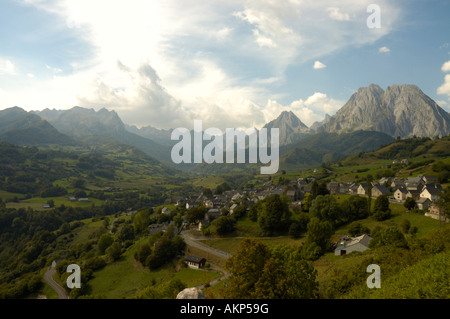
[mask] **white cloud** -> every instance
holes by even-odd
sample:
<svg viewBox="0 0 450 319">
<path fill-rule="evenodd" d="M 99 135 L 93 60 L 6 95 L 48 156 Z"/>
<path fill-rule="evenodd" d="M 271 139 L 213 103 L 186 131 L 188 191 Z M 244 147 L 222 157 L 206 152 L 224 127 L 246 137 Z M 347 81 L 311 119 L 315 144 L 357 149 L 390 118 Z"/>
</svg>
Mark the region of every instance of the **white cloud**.
<svg viewBox="0 0 450 319">
<path fill-rule="evenodd" d="M 326 65 L 319 61 L 315 61 L 313 67 L 315 69 L 322 69 L 326 67 Z"/>
<path fill-rule="evenodd" d="M 450 104 L 450 74 L 446 74 L 444 78 L 444 82 L 437 90 L 437 94 L 443 95 L 447 95 L 448 97 L 448 101 L 441 101 L 443 100 L 436 102 L 442 107 L 447 108 L 447 112 Z M 442 65 L 441 70 L 444 72 L 450 72 L 450 61 L 447 61 Z"/>
<path fill-rule="evenodd" d="M 437 94 L 448 95 L 450 98 L 450 74 L 446 74 L 448 75 L 445 75 L 444 82 L 437 90 Z"/>
<path fill-rule="evenodd" d="M 0 75 L 14 75 L 16 74 L 16 70 L 14 65 L 10 60 L 6 59 L 4 59 L 0 57 Z"/>
<path fill-rule="evenodd" d="M 380 48 L 379 47 L 379 52 L 382 53 L 389 53 L 390 51 L 390 49 L 388 47 L 384 46 Z"/>
<path fill-rule="evenodd" d="M 304 123 L 308 126 L 311 126 L 314 122 L 323 120 L 325 114 L 333 115 L 343 104 L 343 102 L 329 98 L 326 94 L 320 92 L 316 92 L 305 100 L 301 99 L 292 102 L 288 105 L 285 106 L 273 100 L 269 100 L 262 111 L 265 117 L 265 122 L 268 122 L 279 116 L 282 111 L 293 111 L 300 119 Z"/>
<path fill-rule="evenodd" d="M 54 67 L 47 65 L 46 64 L 46 69 L 51 71 L 52 73 L 57 74 L 62 72 L 62 69 Z"/>
<path fill-rule="evenodd" d="M 450 61 L 446 61 L 448 62 L 445 62 L 442 66 L 441 70 L 444 72 L 450 72 Z"/>
<path fill-rule="evenodd" d="M 253 31 L 253 35 L 254 34 L 256 38 L 255 41 L 258 45 L 260 47 L 276 48 L 277 46 L 277 45 L 271 38 L 261 35 L 259 31 L 256 29 L 254 30 Z"/>
<path fill-rule="evenodd" d="M 329 17 L 332 19 L 339 21 L 348 21 L 350 20 L 350 16 L 349 14 L 340 12 L 340 9 L 335 7 L 330 7 L 326 9 L 329 14 Z"/>
<path fill-rule="evenodd" d="M 283 106 L 267 101 L 278 96 L 268 90 L 269 84 L 285 81 L 285 71 L 289 65 L 305 63 L 350 46 L 357 47 L 374 42 L 389 33 L 399 13 L 397 7 L 387 0 L 380 0 L 379 5 L 383 7 L 383 29 L 373 31 L 365 27 L 367 15 L 364 10 L 372 0 L 362 0 L 356 4 L 353 0 L 335 0 L 325 3 L 319 1 L 227 0 L 208 1 L 184 0 L 150 1 L 66 0 L 22 0 L 41 9 L 59 15 L 69 28 L 76 28 L 79 35 L 94 48 L 92 56 L 81 64 L 70 63 L 74 71 L 70 74 L 48 65 L 53 77 L 21 91 L 27 94 L 17 94 L 16 100 L 35 109 L 39 106 L 60 108 L 76 105 L 98 108 L 102 107 L 113 108 L 130 124 L 151 125 L 167 128 L 188 125 L 195 118 L 205 118 L 204 122 L 217 127 L 264 124 L 266 119 L 278 116 L 282 109 L 288 107 L 306 117 L 305 123 L 324 118 L 322 112 L 331 113 L 335 106 L 332 100 L 318 95 Z M 244 72 L 226 67 L 241 58 L 251 62 L 257 60 L 262 72 L 252 78 L 247 78 Z"/>
</svg>

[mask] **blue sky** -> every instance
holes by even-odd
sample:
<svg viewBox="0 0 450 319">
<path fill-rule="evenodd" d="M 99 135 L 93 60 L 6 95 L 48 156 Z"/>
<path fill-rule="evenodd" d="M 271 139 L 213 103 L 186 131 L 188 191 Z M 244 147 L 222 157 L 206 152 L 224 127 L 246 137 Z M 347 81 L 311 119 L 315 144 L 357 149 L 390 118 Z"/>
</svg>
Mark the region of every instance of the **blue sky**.
<svg viewBox="0 0 450 319">
<path fill-rule="evenodd" d="M 383 88 L 395 84 L 416 84 L 448 112 L 450 105 L 450 1 L 333 0 L 329 1 L 287 0 L 225 0 L 208 1 L 180 0 L 153 1 L 143 0 L 1 0 L 0 5 L 0 109 L 16 106 L 29 110 L 49 108 L 66 109 L 76 105 L 96 109 L 104 107 L 117 111 L 127 124 L 150 125 L 160 128 L 192 127 L 194 118 L 203 120 L 204 126 L 227 127 L 259 127 L 277 116 L 284 110 L 293 110 L 307 126 L 329 114 L 333 115 L 359 87 L 375 83 Z M 367 25 L 367 8 L 372 2 L 380 7 L 380 28 L 370 29 Z"/>
</svg>

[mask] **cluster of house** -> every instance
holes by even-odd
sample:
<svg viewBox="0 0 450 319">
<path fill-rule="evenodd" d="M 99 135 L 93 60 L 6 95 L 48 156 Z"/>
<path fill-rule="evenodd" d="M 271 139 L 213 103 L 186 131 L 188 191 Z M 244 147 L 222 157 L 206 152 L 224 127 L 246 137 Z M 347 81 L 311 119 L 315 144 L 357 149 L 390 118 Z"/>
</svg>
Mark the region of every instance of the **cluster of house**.
<svg viewBox="0 0 450 319">
<path fill-rule="evenodd" d="M 199 228 L 206 227 L 215 219 L 219 217 L 223 214 L 223 209 L 226 209 L 230 215 L 233 215 L 238 206 L 244 204 L 247 210 L 258 201 L 263 199 L 270 195 L 276 194 L 281 195 L 286 192 L 286 186 L 280 185 L 273 185 L 270 183 L 266 183 L 263 187 L 256 189 L 252 189 L 234 190 L 226 191 L 219 195 L 208 196 L 201 194 L 197 196 L 189 196 L 185 198 L 170 199 L 166 202 L 168 203 L 172 202 L 175 206 L 183 206 L 188 210 L 199 206 L 203 206 L 207 208 L 207 212 L 204 218 L 200 221 L 198 226 Z M 162 214 L 170 214 L 170 210 L 165 206 L 161 211 Z"/>
<path fill-rule="evenodd" d="M 199 206 L 205 206 L 208 210 L 204 218 L 200 223 L 199 227 L 207 226 L 214 219 L 222 215 L 222 208 L 226 208 L 232 215 L 237 207 L 241 204 L 245 205 L 247 209 L 252 205 L 270 195 L 278 194 L 279 195 L 285 194 L 292 204 L 300 206 L 306 193 L 311 191 L 312 183 L 315 178 L 294 178 L 286 185 L 273 185 L 271 181 L 267 182 L 260 187 L 255 189 L 231 190 L 224 192 L 219 195 L 207 196 L 202 194 L 195 196 L 189 196 L 185 198 L 169 199 L 168 202 L 172 202 L 177 206 L 184 206 L 188 209 Z M 368 183 L 351 183 L 329 182 L 326 186 L 331 195 L 344 194 L 351 194 L 363 196 L 367 196 L 369 189 L 371 189 L 371 197 L 376 198 L 380 196 L 385 195 L 389 197 L 390 201 L 403 202 L 409 197 L 413 198 L 416 202 L 418 208 L 425 211 L 429 211 L 430 216 L 434 218 L 439 214 L 439 209 L 435 204 L 443 190 L 442 186 L 438 184 L 436 176 L 426 176 L 420 175 L 416 177 L 409 177 L 405 179 L 394 177 L 383 177 L 377 182 L 372 182 L 370 187 Z M 163 214 L 167 214 L 171 211 L 165 207 L 162 211 Z"/>
<path fill-rule="evenodd" d="M 372 199 L 384 195 L 388 196 L 390 201 L 401 203 L 408 198 L 413 198 L 419 209 L 427 211 L 425 215 L 437 219 L 441 218 L 439 214 L 439 209 L 436 203 L 443 191 L 442 187 L 437 181 L 437 177 L 420 175 L 416 177 L 409 177 L 405 179 L 393 177 L 383 177 L 377 182 L 372 182 L 370 187 L 368 183 L 350 183 L 328 182 L 327 188 L 331 195 L 344 194 L 351 194 L 363 196 L 367 196 L 370 189 Z M 270 182 L 265 183 L 262 187 L 255 189 L 233 190 L 227 191 L 219 195 L 207 196 L 203 195 L 193 196 L 181 199 L 172 200 L 176 206 L 184 205 L 188 209 L 202 205 L 208 208 L 205 218 L 198 223 L 199 230 L 203 227 L 209 225 L 212 220 L 222 215 L 222 209 L 226 208 L 232 215 L 239 204 L 244 204 L 247 209 L 256 202 L 274 194 L 280 195 L 285 194 L 291 201 L 291 205 L 299 205 L 307 192 L 311 192 L 313 178 L 293 178 L 288 185 L 274 185 Z M 340 241 L 336 243 L 334 251 L 336 255 L 343 255 L 355 251 L 363 251 L 369 248 L 369 243 L 372 238 L 367 234 L 352 238 L 344 235 Z M 190 267 L 199 268 L 204 261 L 197 257 L 190 258 L 186 261 Z M 170 214 L 170 210 L 165 206 L 160 213 Z"/>
<path fill-rule="evenodd" d="M 408 198 L 412 198 L 416 202 L 417 208 L 431 213 L 435 215 L 439 215 L 439 209 L 436 204 L 444 190 L 442 186 L 437 181 L 437 176 L 428 176 L 420 175 L 416 177 L 409 177 L 405 179 L 390 177 L 384 177 L 380 179 L 378 183 L 373 182 L 371 195 L 375 198 L 382 195 L 386 195 L 390 197 L 390 200 L 402 203 Z M 357 195 L 368 195 L 368 187 L 367 183 L 361 183 L 356 190 Z"/>
</svg>

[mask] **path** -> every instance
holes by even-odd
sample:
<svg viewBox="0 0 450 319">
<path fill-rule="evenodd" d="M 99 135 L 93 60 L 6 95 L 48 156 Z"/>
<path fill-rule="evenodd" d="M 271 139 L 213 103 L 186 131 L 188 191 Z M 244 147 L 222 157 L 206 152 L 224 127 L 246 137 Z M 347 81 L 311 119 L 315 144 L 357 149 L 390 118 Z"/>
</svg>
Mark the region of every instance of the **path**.
<svg viewBox="0 0 450 319">
<path fill-rule="evenodd" d="M 196 238 L 191 234 L 185 231 L 181 231 L 181 236 L 184 240 L 188 246 L 192 246 L 207 252 L 225 260 L 233 256 L 229 253 L 209 246 L 205 244 L 198 241 L 198 238 Z"/>
<path fill-rule="evenodd" d="M 212 247 L 198 241 L 201 238 L 194 236 L 187 231 L 181 231 L 180 235 L 185 240 L 186 245 L 194 247 L 201 250 L 225 260 L 233 256 L 229 253 Z M 223 276 L 214 279 L 208 284 L 211 286 L 218 283 L 218 282 L 227 278 L 230 276 L 230 273 L 218 266 L 210 263 L 212 269 L 222 273 Z M 201 288 L 204 288 L 204 285 L 200 285 Z"/>
<path fill-rule="evenodd" d="M 45 273 L 43 278 L 46 283 L 48 284 L 57 292 L 59 299 L 69 299 L 69 297 L 65 289 L 58 284 L 53 278 L 54 273 L 55 275 L 56 270 L 54 267 L 50 266 L 49 267 Z"/>
</svg>

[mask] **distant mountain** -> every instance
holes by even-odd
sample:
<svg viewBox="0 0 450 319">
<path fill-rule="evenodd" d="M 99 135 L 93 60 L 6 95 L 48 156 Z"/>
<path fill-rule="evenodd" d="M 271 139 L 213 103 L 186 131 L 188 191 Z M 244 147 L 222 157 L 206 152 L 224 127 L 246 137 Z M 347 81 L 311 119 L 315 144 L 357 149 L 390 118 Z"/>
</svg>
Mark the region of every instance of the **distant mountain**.
<svg viewBox="0 0 450 319">
<path fill-rule="evenodd" d="M 348 101 L 333 117 L 330 121 L 322 126 L 320 130 L 327 132 L 336 132 L 340 133 L 358 130 L 368 130 L 382 132 L 394 137 L 412 137 L 410 136 L 424 137 L 447 136 L 450 132 L 450 117 L 448 113 L 438 106 L 438 104 L 425 94 L 415 85 L 395 85 L 388 87 L 385 91 L 377 85 L 372 84 L 368 87 L 360 88 Z"/>
<path fill-rule="evenodd" d="M 328 114 L 326 114 L 324 120 L 323 120 L 319 122 L 317 121 L 313 123 L 310 127 L 311 130 L 315 132 L 320 129 L 323 125 L 329 122 L 332 118 L 333 117 Z"/>
<path fill-rule="evenodd" d="M 139 128 L 133 125 L 129 125 L 125 124 L 125 128 L 130 132 L 138 135 L 152 140 L 161 145 L 171 146 L 173 145 L 173 141 L 171 139 L 171 134 L 172 130 L 160 129 L 155 128 L 151 126 L 147 126 Z"/>
<path fill-rule="evenodd" d="M 115 111 L 110 111 L 104 108 L 98 111 L 80 107 L 75 107 L 64 111 L 51 110 L 37 111 L 35 113 L 46 119 L 55 127 L 60 131 L 70 136 L 92 143 L 95 136 L 112 138 L 121 143 L 127 144 L 136 147 L 140 149 L 149 155 L 163 162 L 170 163 L 170 148 L 159 144 L 149 139 L 136 134 L 132 133 L 127 130 L 125 125 Z"/>
<path fill-rule="evenodd" d="M 48 144 L 71 145 L 77 144 L 73 139 L 66 135 L 61 133 L 47 121 L 42 119 L 37 115 L 29 113 L 18 107 L 13 107 L 0 111 L 0 141 L 6 142 L 19 145 L 41 145 Z"/>
<path fill-rule="evenodd" d="M 278 117 L 265 125 L 264 128 L 270 129 L 273 128 L 279 128 L 279 141 L 280 145 L 285 145 L 289 144 L 293 142 L 302 136 L 306 134 L 310 134 L 311 130 L 291 111 L 283 111 Z"/>
</svg>

